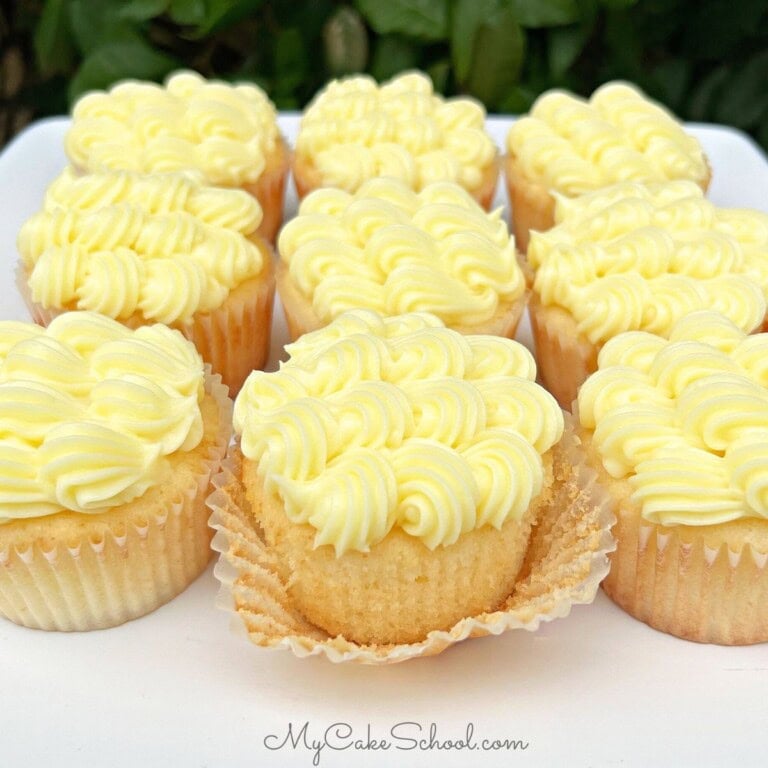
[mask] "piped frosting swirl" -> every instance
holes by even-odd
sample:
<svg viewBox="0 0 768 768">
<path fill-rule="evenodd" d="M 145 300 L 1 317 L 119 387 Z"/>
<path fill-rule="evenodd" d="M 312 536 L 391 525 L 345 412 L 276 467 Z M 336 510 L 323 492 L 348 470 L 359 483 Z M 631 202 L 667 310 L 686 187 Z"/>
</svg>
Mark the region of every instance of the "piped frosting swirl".
<svg viewBox="0 0 768 768">
<path fill-rule="evenodd" d="M 300 205 L 299 215 L 284 227 L 278 241 L 280 256 L 287 265 L 291 280 L 325 323 L 349 309 L 368 308 L 389 315 L 418 311 L 434 313 L 449 325 L 475 325 L 493 318 L 501 304 L 513 302 L 525 293 L 525 280 L 516 258 L 515 247 L 498 210 L 487 214 L 462 187 L 448 182 L 432 184 L 417 193 L 395 179 L 377 179 L 365 183 L 354 195 L 339 189 L 320 189 L 307 196 Z"/>
<path fill-rule="evenodd" d="M 718 313 L 704 311 L 690 314 L 675 325 L 669 341 L 643 332 L 625 333 L 607 342 L 598 355 L 598 371 L 583 384 L 578 395 L 580 424 L 592 433 L 592 440 L 606 470 L 613 478 L 626 478 L 634 490 L 631 498 L 639 504 L 644 518 L 663 525 L 708 525 L 746 518 L 768 518 L 768 392 L 765 374 L 768 351 L 768 333 L 749 336 Z"/>
<path fill-rule="evenodd" d="M 145 320 L 169 324 L 188 322 L 194 313 L 219 307 L 233 288 L 262 272 L 265 257 L 255 243 L 248 239 L 261 222 L 262 212 L 254 197 L 242 191 L 203 186 L 200 175 L 175 173 L 148 176 L 120 171 L 79 176 L 68 168 L 49 186 L 42 210 L 25 223 L 18 237 L 18 248 L 28 276 L 32 299 L 47 308 L 92 310 L 122 321 L 137 313 Z"/>
<path fill-rule="evenodd" d="M 697 140 L 688 134 L 669 112 L 626 83 L 612 82 L 599 87 L 587 101 L 562 91 L 548 91 L 535 102 L 529 114 L 512 125 L 507 137 L 507 147 L 525 177 L 544 186 L 550 191 L 573 196 L 623 181 L 649 182 L 680 179 L 703 183 L 709 174 L 704 154 Z"/>
<path fill-rule="evenodd" d="M 366 180 L 380 176 L 395 177 L 417 191 L 436 181 L 455 181 L 471 191 L 479 187 L 486 169 L 495 161 L 497 150 L 484 126 L 485 112 L 480 104 L 468 98 L 445 99 L 434 93 L 431 80 L 424 73 L 410 72 L 398 76 L 380 86 L 370 76 L 358 76 L 332 81 L 315 98 L 303 115 L 296 146 L 297 153 L 308 159 L 319 172 L 324 186 L 335 186 L 354 193 Z"/>
<path fill-rule="evenodd" d="M 167 456 L 179 451 L 189 451 L 198 445 L 204 433 L 200 405 L 203 395 L 203 363 L 195 349 L 180 333 L 161 325 L 144 326 L 135 331 L 96 313 L 78 312 L 58 315 L 45 330 L 37 326 L 10 321 L 0 321 L 0 525 L 14 519 L 39 517 L 67 510 L 94 514 L 135 499 L 167 476 Z"/>
<path fill-rule="evenodd" d="M 210 184 L 226 186 L 240 186 L 256 182 L 264 169 L 267 157 L 274 152 L 279 138 L 274 107 L 262 90 L 253 84 L 242 83 L 234 85 L 220 81 L 207 81 L 193 71 L 180 71 L 169 76 L 164 86 L 142 81 L 125 80 L 106 91 L 95 91 L 82 96 L 74 106 L 72 126 L 65 137 L 65 147 L 70 161 L 78 168 L 89 171 L 126 170 L 148 173 L 160 173 L 191 169 L 201 171 Z"/>
<path fill-rule="evenodd" d="M 305 335 L 286 348 L 291 358 L 275 373 L 253 372 L 236 399 L 234 421 L 244 455 L 256 463 L 267 493 L 278 493 L 291 522 L 308 524 L 316 529 L 315 546 L 332 545 L 338 556 L 349 550 L 367 551 L 396 527 L 432 548 L 454 544 L 463 533 L 489 524 L 498 528 L 510 519 L 519 519 L 543 486 L 542 456 L 561 438 L 564 416 L 552 397 L 534 382 L 536 367 L 529 352 L 517 342 L 495 337 L 465 336 L 444 327 L 434 315 L 416 313 L 387 318 L 370 311 L 349 311 L 321 330 Z"/>
<path fill-rule="evenodd" d="M 691 182 L 678 181 L 644 185 L 628 182 L 575 198 L 558 197 L 555 227 L 544 233 L 533 232 L 527 255 L 535 273 L 534 288 L 544 305 L 564 307 L 574 318 L 579 332 L 595 345 L 625 331 L 640 330 L 668 336 L 676 322 L 691 311 L 717 309 L 740 328 L 749 332 L 761 324 L 765 315 L 768 292 L 768 215 L 757 211 L 718 208 L 705 199 L 701 189 Z"/>
</svg>

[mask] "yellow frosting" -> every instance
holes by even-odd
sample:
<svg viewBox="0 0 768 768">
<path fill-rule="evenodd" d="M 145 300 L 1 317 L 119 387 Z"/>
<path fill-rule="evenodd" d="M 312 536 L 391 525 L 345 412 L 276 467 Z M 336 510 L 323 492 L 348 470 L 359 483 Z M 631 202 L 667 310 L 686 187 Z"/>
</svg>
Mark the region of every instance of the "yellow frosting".
<svg viewBox="0 0 768 768">
<path fill-rule="evenodd" d="M 431 80 L 423 73 L 411 72 L 399 76 L 380 86 L 369 76 L 357 76 L 331 82 L 316 97 L 304 113 L 296 146 L 297 154 L 308 158 L 321 175 L 324 186 L 335 186 L 354 193 L 368 178 L 391 175 L 417 190 L 436 181 L 454 181 L 471 190 L 480 186 L 484 172 L 495 159 L 497 151 L 484 126 L 485 112 L 481 105 L 468 98 L 445 99 L 434 93 Z"/>
<path fill-rule="evenodd" d="M 367 551 L 396 526 L 431 548 L 453 544 L 461 534 L 488 524 L 498 528 L 507 520 L 520 518 L 543 484 L 542 455 L 561 438 L 564 417 L 553 398 L 535 382 L 535 365 L 529 352 L 518 343 L 497 337 L 464 336 L 446 328 L 433 315 L 416 313 L 389 318 L 361 309 L 345 314 L 323 329 L 306 335 L 287 347 L 290 357 L 276 373 L 252 372 L 235 403 L 234 421 L 244 455 L 257 463 L 267 493 L 278 493 L 292 522 L 309 524 L 317 530 L 315 545 L 333 545 L 338 556 L 349 550 Z"/>
<path fill-rule="evenodd" d="M 55 180 L 46 193 L 43 209 L 24 224 L 17 241 L 23 263 L 29 272 L 29 283 L 33 300 L 45 307 L 90 310 L 124 321 L 136 312 L 147 320 L 165 323 L 188 322 L 195 312 L 218 308 L 233 288 L 263 271 L 263 253 L 245 237 L 255 231 L 261 220 L 261 209 L 253 197 L 245 192 L 204 186 L 199 176 L 176 173 L 145 176 L 122 171 L 78 176 L 69 168 Z"/>
<path fill-rule="evenodd" d="M 721 209 L 706 200 L 700 188 L 691 182 L 676 181 L 645 185 L 628 182 L 572 199 L 559 197 L 556 210 L 557 226 L 544 233 L 533 232 L 526 257 L 536 271 L 534 287 L 543 304 L 563 307 L 575 318 L 579 332 L 595 345 L 625 331 L 640 330 L 667 336 L 676 322 L 691 311 L 715 308 L 743 330 L 751 331 L 764 320 L 768 290 L 768 215 L 757 211 Z"/>
<path fill-rule="evenodd" d="M 433 184 L 416 193 L 396 179 L 376 179 L 365 183 L 354 195 L 338 189 L 323 189 L 312 193 L 302 201 L 298 216 L 283 228 L 278 242 L 280 254 L 296 287 L 312 305 L 317 315 L 326 323 L 348 309 L 367 308 L 391 315 L 415 311 L 431 312 L 448 324 L 474 325 L 492 319 L 501 302 L 512 302 L 524 294 L 525 280 L 516 259 L 515 248 L 498 210 L 488 215 L 461 186 L 446 182 Z"/>
<path fill-rule="evenodd" d="M 718 313 L 703 311 L 689 315 L 674 326 L 669 341 L 643 332 L 625 333 L 607 342 L 598 355 L 598 370 L 578 391 L 579 415 L 582 426 L 593 431 L 593 442 L 609 475 L 628 479 L 634 490 L 632 497 L 641 506 L 643 518 L 665 525 L 708 525 L 744 518 L 768 518 L 768 333 L 749 336 Z"/>
<path fill-rule="evenodd" d="M 202 439 L 203 427 L 199 404 L 203 396 L 203 364 L 194 347 L 178 333 L 162 325 L 144 326 L 134 332 L 104 316 L 84 311 L 59 315 L 45 330 L 36 326 L 8 321 L 0 322 L 0 524 L 14 519 L 37 517 L 68 510 L 92 514 L 131 501 L 164 479 L 166 471 L 165 455 L 193 449 Z"/>
<path fill-rule="evenodd" d="M 266 159 L 275 149 L 279 138 L 274 107 L 262 90 L 255 85 L 242 83 L 233 85 L 220 81 L 208 81 L 192 71 L 181 71 L 170 76 L 164 86 L 142 81 L 124 81 L 105 91 L 95 91 L 83 96 L 74 106 L 72 126 L 65 139 L 66 153 L 74 165 L 87 171 L 128 170 L 149 173 L 196 169 L 202 172 L 209 183 L 226 186 L 240 186 L 257 181 L 265 166 Z"/>
<path fill-rule="evenodd" d="M 706 161 L 698 141 L 686 133 L 672 115 L 627 83 L 613 82 L 596 89 L 589 102 L 562 91 L 549 91 L 535 102 L 529 115 L 515 122 L 508 133 L 507 148 L 527 178 L 542 184 L 548 189 L 567 195 L 577 195 L 622 181 L 648 182 L 681 179 L 703 182 L 709 176 Z"/>
</svg>

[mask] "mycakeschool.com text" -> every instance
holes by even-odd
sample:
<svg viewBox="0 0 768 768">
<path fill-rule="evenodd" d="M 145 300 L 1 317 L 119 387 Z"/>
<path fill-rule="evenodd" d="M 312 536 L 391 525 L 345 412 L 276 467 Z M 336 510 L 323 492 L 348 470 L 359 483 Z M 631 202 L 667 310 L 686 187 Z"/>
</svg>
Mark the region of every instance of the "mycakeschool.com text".
<svg viewBox="0 0 768 768">
<path fill-rule="evenodd" d="M 421 752 L 443 751 L 486 752 L 523 752 L 531 746 L 528 741 L 507 736 L 491 736 L 481 734 L 472 722 L 468 722 L 463 731 L 444 734 L 436 723 L 423 724 L 415 721 L 404 721 L 396 723 L 385 729 L 377 729 L 371 724 L 356 728 L 345 722 L 336 722 L 326 726 L 315 727 L 308 721 L 301 723 L 288 723 L 281 732 L 268 734 L 263 740 L 264 748 L 273 751 L 286 751 L 305 752 L 311 759 L 313 766 L 320 766 L 323 758 L 326 754 L 337 752 Z"/>
</svg>

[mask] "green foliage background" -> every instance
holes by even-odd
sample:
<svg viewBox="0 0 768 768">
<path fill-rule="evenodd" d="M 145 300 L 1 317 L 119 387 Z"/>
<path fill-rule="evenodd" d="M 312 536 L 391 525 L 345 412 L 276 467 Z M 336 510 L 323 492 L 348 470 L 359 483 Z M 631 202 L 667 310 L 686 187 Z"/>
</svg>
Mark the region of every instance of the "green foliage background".
<svg viewBox="0 0 768 768">
<path fill-rule="evenodd" d="M 176 67 L 189 66 L 208 76 L 259 82 L 281 109 L 300 109 L 329 78 L 363 70 L 382 80 L 406 68 L 422 68 L 432 76 L 437 89 L 447 94 L 469 93 L 483 101 L 490 112 L 523 113 L 542 90 L 561 86 L 586 95 L 607 78 L 630 79 L 685 119 L 726 123 L 749 132 L 768 149 L 768 3 L 763 0 L 437 0 L 319 0 L 312 2 L 277 0 L 0 0 L 0 145 L 31 118 L 65 112 L 81 93 L 127 77 L 159 80 Z"/>
</svg>

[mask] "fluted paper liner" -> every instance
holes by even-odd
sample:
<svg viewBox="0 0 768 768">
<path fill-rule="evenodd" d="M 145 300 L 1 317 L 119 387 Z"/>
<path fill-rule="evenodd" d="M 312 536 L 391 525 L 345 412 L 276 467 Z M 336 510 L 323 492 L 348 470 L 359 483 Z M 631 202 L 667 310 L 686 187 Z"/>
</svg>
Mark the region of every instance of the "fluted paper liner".
<svg viewBox="0 0 768 768">
<path fill-rule="evenodd" d="M 614 531 L 618 546 L 611 556 L 611 570 L 603 585 L 605 593 L 630 615 L 661 631 L 693 641 L 729 645 L 742 645 L 768 641 L 768 521 L 741 521 L 709 526 L 664 526 L 647 521 L 641 516 L 640 507 L 629 498 L 633 490 L 626 480 L 615 480 L 606 474 L 596 453 L 590 446 L 591 436 L 583 432 L 588 459 L 597 469 L 601 484 L 611 496 L 617 518 Z"/>
<path fill-rule="evenodd" d="M 275 285 L 272 250 L 263 241 L 259 243 L 263 256 L 264 266 L 261 274 L 244 282 L 232 290 L 223 303 L 217 308 L 208 312 L 196 312 L 189 322 L 171 324 L 193 343 L 203 358 L 222 379 L 234 397 L 252 370 L 263 368 L 267 361 L 269 353 Z M 45 327 L 58 315 L 69 310 L 65 308 L 45 307 L 32 299 L 29 283 L 29 272 L 20 262 L 16 271 L 17 285 L 35 323 Z M 133 329 L 157 322 L 135 314 L 126 319 L 117 321 Z"/>
<path fill-rule="evenodd" d="M 239 481 L 239 450 L 231 450 L 213 484 L 216 489 L 207 502 L 212 511 L 210 525 L 217 531 L 211 546 L 220 554 L 214 573 L 221 583 L 217 605 L 232 613 L 232 627 L 245 633 L 255 645 L 272 648 L 287 648 L 299 657 L 322 655 L 331 661 L 376 664 L 396 663 L 421 656 L 434 655 L 467 638 L 496 635 L 511 629 L 537 630 L 540 623 L 568 615 L 572 605 L 591 602 L 608 569 L 608 552 L 615 547 L 610 531 L 613 520 L 608 497 L 597 481 L 597 474 L 585 464 L 583 453 L 567 415 L 567 429 L 555 454 L 555 476 L 559 486 L 533 531 L 525 561 L 513 593 L 497 611 L 464 618 L 447 631 L 432 631 L 422 642 L 396 645 L 358 645 L 340 636 L 332 637 L 303 618 L 293 605 L 274 556 L 266 546 L 250 514 L 244 491 Z"/>
<path fill-rule="evenodd" d="M 258 180 L 252 184 L 240 187 L 257 199 L 262 210 L 263 217 L 257 232 L 273 244 L 283 220 L 284 200 L 286 181 L 291 162 L 291 153 L 284 139 L 280 137 L 275 153 L 267 158 L 266 166 Z"/>
<path fill-rule="evenodd" d="M 37 629 L 68 631 L 80 631 L 112 627 L 151 612 L 183 591 L 205 568 L 210 559 L 211 531 L 207 524 L 209 512 L 204 502 L 209 493 L 212 476 L 218 471 L 230 437 L 232 404 L 218 376 L 206 375 L 206 390 L 214 401 L 219 421 L 211 443 L 184 475 L 190 482 L 177 488 L 151 488 L 138 500 L 97 515 L 79 515 L 76 522 L 66 526 L 66 537 L 54 535 L 54 526 L 46 526 L 45 517 L 33 528 L 5 535 L 0 529 L 0 614 L 18 624 Z"/>
</svg>

